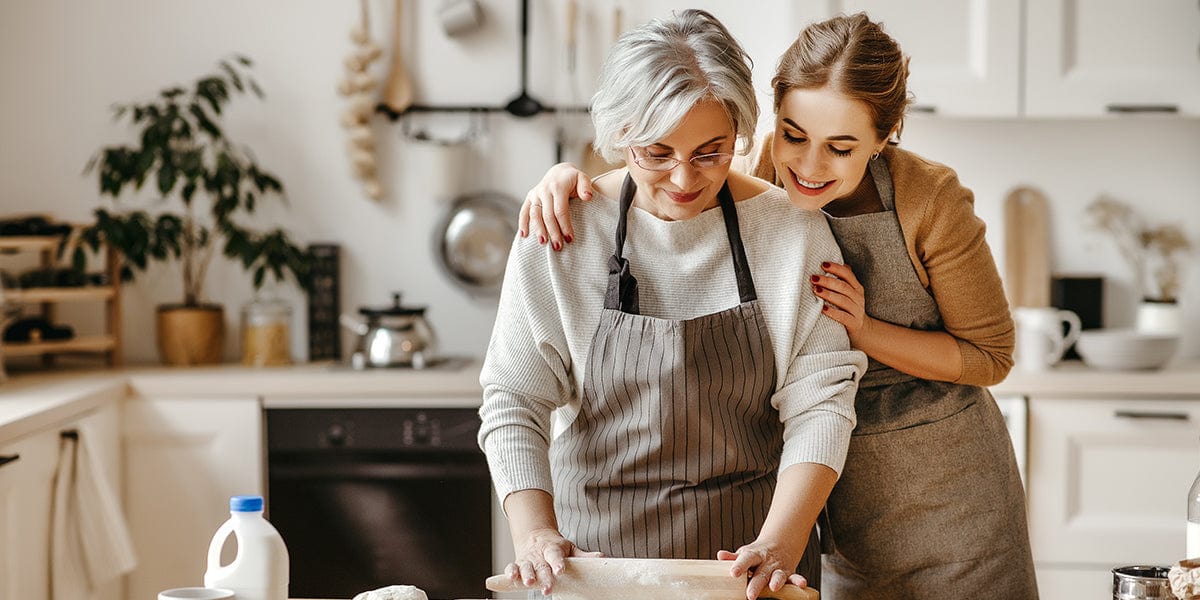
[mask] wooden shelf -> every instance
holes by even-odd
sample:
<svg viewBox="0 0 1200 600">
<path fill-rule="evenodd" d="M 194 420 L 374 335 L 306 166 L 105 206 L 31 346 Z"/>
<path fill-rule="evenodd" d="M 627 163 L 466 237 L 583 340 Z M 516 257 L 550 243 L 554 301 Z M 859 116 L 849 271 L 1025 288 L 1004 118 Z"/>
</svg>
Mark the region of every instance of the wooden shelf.
<svg viewBox="0 0 1200 600">
<path fill-rule="evenodd" d="M 26 303 L 83 301 L 96 300 L 106 300 L 114 297 L 115 291 L 112 286 L 82 286 L 80 287 L 55 287 L 29 288 L 7 291 L 6 294 L 15 301 Z"/>
<path fill-rule="evenodd" d="M 63 236 L 0 236 L 0 250 L 47 250 L 56 248 L 63 240 Z"/>
<path fill-rule="evenodd" d="M 113 350 L 116 346 L 116 338 L 111 335 L 94 335 L 92 336 L 81 336 L 69 340 L 20 343 L 11 343 L 7 342 L 0 345 L 0 353 L 7 357 L 20 356 L 31 356 L 75 352 L 104 352 Z"/>
<path fill-rule="evenodd" d="M 56 315 L 58 305 L 65 302 L 93 302 L 103 321 L 102 333 L 63 341 L 44 341 L 33 343 L 16 343 L 0 344 L 0 355 L 12 357 L 19 356 L 40 356 L 45 366 L 53 366 L 55 355 L 71 353 L 102 353 L 109 365 L 119 364 L 121 352 L 121 316 L 120 267 L 118 255 L 112 248 L 105 245 L 103 260 L 105 272 L 110 283 L 104 286 L 56 287 L 41 287 L 7 290 L 6 296 L 32 309 L 26 316 L 40 316 L 52 323 L 57 323 Z M 56 256 L 59 246 L 72 236 L 64 234 L 39 236 L 0 236 L 0 258 L 6 259 L 13 255 L 24 253 L 36 254 L 37 263 L 44 269 L 55 267 L 62 260 Z M 52 222 L 56 222 L 50 215 L 40 215 Z"/>
</svg>

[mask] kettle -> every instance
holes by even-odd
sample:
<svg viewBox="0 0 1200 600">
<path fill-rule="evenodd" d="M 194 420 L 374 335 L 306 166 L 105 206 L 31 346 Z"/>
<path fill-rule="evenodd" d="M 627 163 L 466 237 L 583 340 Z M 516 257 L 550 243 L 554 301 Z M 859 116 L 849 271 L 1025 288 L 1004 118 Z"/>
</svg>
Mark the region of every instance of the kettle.
<svg viewBox="0 0 1200 600">
<path fill-rule="evenodd" d="M 424 315 L 425 307 L 402 307 L 400 293 L 392 293 L 393 305 L 381 308 L 361 307 L 358 312 L 366 318 L 366 322 L 343 313 L 338 320 L 346 328 L 358 334 L 359 338 L 352 359 L 352 367 L 360 368 L 410 367 L 420 369 L 433 364 L 436 351 L 436 338 Z"/>
</svg>

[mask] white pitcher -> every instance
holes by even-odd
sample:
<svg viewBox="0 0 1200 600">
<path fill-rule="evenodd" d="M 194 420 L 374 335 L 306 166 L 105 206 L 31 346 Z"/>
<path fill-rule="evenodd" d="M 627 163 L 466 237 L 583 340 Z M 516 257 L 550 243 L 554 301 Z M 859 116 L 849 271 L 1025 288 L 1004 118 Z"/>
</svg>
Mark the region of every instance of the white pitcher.
<svg viewBox="0 0 1200 600">
<path fill-rule="evenodd" d="M 1043 371 L 1058 363 L 1066 349 L 1077 340 L 1081 331 L 1081 323 L 1079 317 L 1074 312 L 1051 307 L 1017 307 L 1013 312 L 1016 330 L 1016 344 L 1014 355 L 1016 367 L 1023 371 Z M 1065 335 L 1062 326 L 1065 322 L 1068 326 Z"/>
</svg>

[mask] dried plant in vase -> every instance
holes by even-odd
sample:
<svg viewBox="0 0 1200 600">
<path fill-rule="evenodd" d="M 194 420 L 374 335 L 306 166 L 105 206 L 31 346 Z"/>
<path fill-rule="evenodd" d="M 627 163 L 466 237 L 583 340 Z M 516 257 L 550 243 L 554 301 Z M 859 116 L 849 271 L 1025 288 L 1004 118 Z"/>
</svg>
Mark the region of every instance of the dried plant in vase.
<svg viewBox="0 0 1200 600">
<path fill-rule="evenodd" d="M 1091 226 L 1110 235 L 1132 270 L 1144 301 L 1163 303 L 1175 303 L 1178 299 L 1182 281 L 1182 270 L 1184 259 L 1193 248 L 1193 244 L 1179 225 L 1172 223 L 1151 227 L 1127 204 L 1106 196 L 1102 196 L 1090 204 L 1086 210 Z"/>
</svg>

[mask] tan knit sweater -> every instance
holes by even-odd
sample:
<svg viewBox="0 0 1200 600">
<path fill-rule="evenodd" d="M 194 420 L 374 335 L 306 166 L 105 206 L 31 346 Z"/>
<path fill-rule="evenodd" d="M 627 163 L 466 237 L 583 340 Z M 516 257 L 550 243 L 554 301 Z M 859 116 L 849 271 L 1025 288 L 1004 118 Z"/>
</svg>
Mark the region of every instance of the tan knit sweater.
<svg viewBox="0 0 1200 600">
<path fill-rule="evenodd" d="M 963 366 L 956 383 L 985 386 L 996 384 L 1005 378 L 1013 365 L 1014 326 L 999 274 L 985 237 L 986 225 L 973 212 L 973 192 L 961 185 L 953 169 L 894 146 L 888 146 L 883 153 L 892 174 L 895 197 L 895 209 L 910 257 L 921 282 L 935 298 L 947 332 L 957 339 Z M 749 164 L 753 175 L 780 185 L 771 161 L 771 136 L 764 136 Z"/>
</svg>

